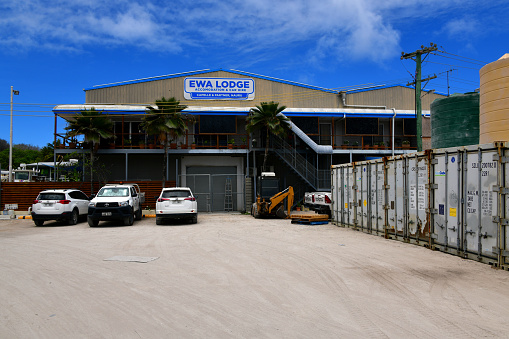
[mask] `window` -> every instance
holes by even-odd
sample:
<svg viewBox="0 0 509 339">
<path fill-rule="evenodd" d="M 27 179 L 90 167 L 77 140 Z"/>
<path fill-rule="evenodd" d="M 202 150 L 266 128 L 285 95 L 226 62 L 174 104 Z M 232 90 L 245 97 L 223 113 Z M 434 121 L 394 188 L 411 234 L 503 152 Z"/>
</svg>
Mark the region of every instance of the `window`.
<svg viewBox="0 0 509 339">
<path fill-rule="evenodd" d="M 379 135 L 378 128 L 378 118 L 348 118 L 345 120 L 346 128 L 346 134 L 369 135 Z"/>
<path fill-rule="evenodd" d="M 417 135 L 416 120 L 417 119 L 403 119 L 404 136 L 405 135 Z"/>
<path fill-rule="evenodd" d="M 41 193 L 38 198 L 37 200 L 65 200 L 65 194 L 63 193 Z"/>
<path fill-rule="evenodd" d="M 107 187 L 106 188 L 102 188 L 97 195 L 99 197 L 128 197 L 129 195 L 129 189 L 127 188 Z"/>
<path fill-rule="evenodd" d="M 182 197 L 186 198 L 187 197 L 191 197 L 191 192 L 187 190 L 165 190 L 167 191 L 163 191 L 162 198 L 175 198 Z"/>
<path fill-rule="evenodd" d="M 305 133 L 308 134 L 317 134 L 319 133 L 319 129 L 318 118 L 312 117 L 293 117 L 292 116 L 291 121 Z"/>
<path fill-rule="evenodd" d="M 236 116 L 219 116 L 213 115 L 215 116 L 201 115 L 199 123 L 200 133 L 204 134 L 206 133 L 213 134 L 211 133 L 224 134 L 236 134 Z"/>
</svg>

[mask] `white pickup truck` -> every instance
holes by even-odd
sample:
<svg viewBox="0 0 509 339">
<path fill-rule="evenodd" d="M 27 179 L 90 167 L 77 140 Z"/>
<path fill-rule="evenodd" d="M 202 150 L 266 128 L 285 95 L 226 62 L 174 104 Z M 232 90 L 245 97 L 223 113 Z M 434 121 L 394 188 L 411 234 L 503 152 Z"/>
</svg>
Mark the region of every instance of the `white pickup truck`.
<svg viewBox="0 0 509 339">
<path fill-rule="evenodd" d="M 128 226 L 133 224 L 135 220 L 141 220 L 142 216 L 142 205 L 145 201 L 145 193 L 141 192 L 138 184 L 108 184 L 100 189 L 90 202 L 88 209 L 88 222 L 91 227 L 95 227 L 103 220 L 119 220 L 123 221 L 124 225 Z"/>
<path fill-rule="evenodd" d="M 318 213 L 322 214 L 326 214 L 331 216 L 332 196 L 331 192 L 306 192 L 304 195 L 304 205 L 310 209 Z"/>
</svg>

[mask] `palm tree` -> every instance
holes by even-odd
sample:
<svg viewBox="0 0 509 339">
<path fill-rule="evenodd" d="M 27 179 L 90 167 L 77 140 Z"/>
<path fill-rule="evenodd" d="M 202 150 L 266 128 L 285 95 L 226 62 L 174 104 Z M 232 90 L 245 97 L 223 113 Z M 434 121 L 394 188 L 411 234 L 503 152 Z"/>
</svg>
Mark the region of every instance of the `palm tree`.
<svg viewBox="0 0 509 339">
<path fill-rule="evenodd" d="M 92 143 L 90 153 L 90 170 L 91 192 L 93 194 L 93 164 L 95 153 L 95 145 L 99 142 L 101 138 L 110 138 L 114 137 L 113 128 L 113 123 L 109 117 L 101 112 L 97 111 L 93 108 L 83 111 L 75 115 L 73 120 L 69 121 L 67 126 L 65 128 L 69 137 L 74 137 L 79 135 L 83 135 L 86 141 Z"/>
<path fill-rule="evenodd" d="M 266 129 L 266 138 L 264 160 L 262 170 L 267 170 L 266 165 L 268 153 L 270 133 L 272 134 L 280 136 L 285 134 L 290 128 L 289 119 L 282 114 L 280 114 L 287 106 L 279 106 L 279 103 L 272 101 L 270 102 L 263 102 L 258 106 L 250 110 L 250 114 L 246 120 L 246 130 L 250 133 L 255 130 L 262 129 Z"/>
<path fill-rule="evenodd" d="M 157 107 L 149 106 L 141 126 L 147 133 L 147 134 L 158 135 L 160 140 L 164 145 L 164 151 L 162 181 L 162 185 L 163 189 L 167 180 L 166 174 L 168 150 L 168 139 L 174 140 L 180 136 L 182 136 L 188 128 L 188 123 L 194 122 L 194 117 L 180 113 L 188 106 L 180 105 L 180 102 L 173 97 L 168 99 L 163 96 L 160 100 L 156 100 L 155 105 Z"/>
</svg>

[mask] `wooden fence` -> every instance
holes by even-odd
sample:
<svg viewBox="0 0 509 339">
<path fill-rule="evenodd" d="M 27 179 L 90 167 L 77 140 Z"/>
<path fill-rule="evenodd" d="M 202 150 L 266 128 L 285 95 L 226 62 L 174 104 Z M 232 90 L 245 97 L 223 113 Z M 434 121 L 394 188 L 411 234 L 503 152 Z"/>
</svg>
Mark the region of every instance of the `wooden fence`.
<svg viewBox="0 0 509 339">
<path fill-rule="evenodd" d="M 72 188 L 82 190 L 88 197 L 91 193 L 91 186 L 90 182 L 16 182 L 14 183 L 2 182 L 0 194 L 0 210 L 4 209 L 5 204 L 18 204 L 18 211 L 27 211 L 32 204 L 34 200 L 41 191 L 51 189 L 68 189 Z M 162 187 L 162 181 L 138 181 L 136 182 L 122 181 L 124 183 L 135 183 L 139 185 L 141 191 L 145 193 L 145 202 L 143 208 L 155 208 L 156 198 L 160 194 Z M 94 194 L 104 185 L 98 182 L 94 182 Z M 175 187 L 176 181 L 166 181 L 166 187 Z M 120 181 L 112 181 L 111 183 L 120 183 Z"/>
</svg>

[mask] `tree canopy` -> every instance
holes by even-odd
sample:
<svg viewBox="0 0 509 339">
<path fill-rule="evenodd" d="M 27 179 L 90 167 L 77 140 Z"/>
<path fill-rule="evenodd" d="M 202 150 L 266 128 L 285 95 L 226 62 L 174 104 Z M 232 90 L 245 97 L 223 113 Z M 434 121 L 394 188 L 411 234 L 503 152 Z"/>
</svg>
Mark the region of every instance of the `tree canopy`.
<svg viewBox="0 0 509 339">
<path fill-rule="evenodd" d="M 250 133 L 256 130 L 266 130 L 266 135 L 265 152 L 263 165 L 262 169 L 266 170 L 266 166 L 269 146 L 270 138 L 270 134 L 272 134 L 280 136 L 285 134 L 290 128 L 289 119 L 282 114 L 280 114 L 287 106 L 279 106 L 279 103 L 272 101 L 270 102 L 262 102 L 261 104 L 250 110 L 250 114 L 246 120 L 246 130 Z"/>
</svg>

